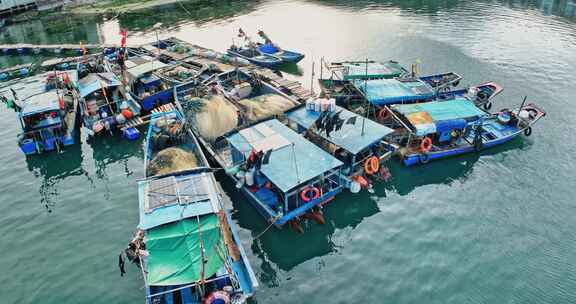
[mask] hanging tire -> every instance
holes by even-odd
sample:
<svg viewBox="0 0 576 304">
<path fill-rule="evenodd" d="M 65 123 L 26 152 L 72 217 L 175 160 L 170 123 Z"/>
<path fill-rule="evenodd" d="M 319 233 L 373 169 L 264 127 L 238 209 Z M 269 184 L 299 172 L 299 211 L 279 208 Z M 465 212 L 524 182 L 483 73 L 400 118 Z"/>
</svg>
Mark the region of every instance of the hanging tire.
<svg viewBox="0 0 576 304">
<path fill-rule="evenodd" d="M 532 128 L 530 127 L 526 128 L 524 131 L 524 135 L 528 137 L 529 136 L 532 134 Z"/>
<path fill-rule="evenodd" d="M 484 104 L 483 107 L 485 110 L 490 110 L 492 107 L 492 103 L 490 102 L 488 102 Z"/>
<path fill-rule="evenodd" d="M 425 164 L 429 162 L 430 159 L 428 154 L 420 154 L 419 156 L 419 160 L 421 164 Z"/>
</svg>

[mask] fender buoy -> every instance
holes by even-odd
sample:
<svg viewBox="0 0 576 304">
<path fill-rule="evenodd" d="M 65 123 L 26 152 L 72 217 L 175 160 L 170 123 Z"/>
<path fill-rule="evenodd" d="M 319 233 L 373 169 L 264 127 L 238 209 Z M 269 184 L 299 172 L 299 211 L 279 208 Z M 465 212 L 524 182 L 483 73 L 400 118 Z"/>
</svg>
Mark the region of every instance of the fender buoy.
<svg viewBox="0 0 576 304">
<path fill-rule="evenodd" d="M 419 156 L 419 160 L 421 164 L 425 164 L 429 162 L 429 158 L 430 159 L 428 154 L 420 154 Z"/>
<path fill-rule="evenodd" d="M 369 183 L 363 176 L 359 175 L 352 178 L 359 184 L 361 188 L 367 188 L 369 184 Z"/>
<path fill-rule="evenodd" d="M 320 197 L 320 190 L 316 187 L 308 187 L 303 190 L 302 191 L 300 195 L 301 199 L 305 202 L 308 202 L 312 200 L 317 199 Z M 311 193 L 311 195 L 308 194 Z"/>
<path fill-rule="evenodd" d="M 211 293 L 204 299 L 203 304 L 229 304 L 230 302 L 230 297 L 227 292 L 219 290 L 218 290 Z"/>
<path fill-rule="evenodd" d="M 377 172 L 378 172 L 380 164 L 379 162 L 379 158 L 377 156 L 373 156 L 369 158 L 368 158 L 365 163 L 364 166 L 365 172 L 370 175 L 374 174 Z"/>
<path fill-rule="evenodd" d="M 122 108 L 121 113 L 127 120 L 129 120 L 133 117 L 133 113 L 129 110 L 127 109 L 123 109 Z"/>
<path fill-rule="evenodd" d="M 57 114 L 56 112 L 51 112 L 50 115 L 52 118 L 56 118 Z"/>
<path fill-rule="evenodd" d="M 383 121 L 387 120 L 390 116 L 391 114 L 389 110 L 385 107 L 384 107 L 378 111 L 377 117 L 379 121 Z"/>
<path fill-rule="evenodd" d="M 524 135 L 528 137 L 529 136 L 532 134 L 532 130 L 531 127 L 529 127 L 524 130 Z"/>
<path fill-rule="evenodd" d="M 63 98 L 59 98 L 59 108 L 63 110 L 65 107 L 65 102 Z"/>
<path fill-rule="evenodd" d="M 432 139 L 429 137 L 425 137 L 422 141 L 420 145 L 420 147 L 421 151 L 425 153 L 429 152 L 432 147 Z"/>
</svg>

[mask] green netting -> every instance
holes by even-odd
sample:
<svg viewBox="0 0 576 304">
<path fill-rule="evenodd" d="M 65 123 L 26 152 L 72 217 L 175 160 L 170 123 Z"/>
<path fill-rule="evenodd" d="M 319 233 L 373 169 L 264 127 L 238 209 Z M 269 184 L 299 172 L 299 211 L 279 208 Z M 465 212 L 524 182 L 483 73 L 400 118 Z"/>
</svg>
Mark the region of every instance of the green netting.
<svg viewBox="0 0 576 304">
<path fill-rule="evenodd" d="M 164 225 L 147 231 L 146 242 L 149 253 L 147 268 L 148 272 L 147 277 L 148 284 L 152 286 L 163 286 L 187 284 L 198 281 L 201 277 L 202 266 L 201 261 L 201 243 L 199 237 L 199 227 L 197 217 L 188 219 Z M 204 268 L 204 278 L 208 278 L 216 273 L 224 265 L 221 257 L 225 252 L 225 247 L 220 238 L 219 221 L 216 215 L 212 214 L 200 217 L 200 227 L 203 243 L 205 263 Z"/>
</svg>

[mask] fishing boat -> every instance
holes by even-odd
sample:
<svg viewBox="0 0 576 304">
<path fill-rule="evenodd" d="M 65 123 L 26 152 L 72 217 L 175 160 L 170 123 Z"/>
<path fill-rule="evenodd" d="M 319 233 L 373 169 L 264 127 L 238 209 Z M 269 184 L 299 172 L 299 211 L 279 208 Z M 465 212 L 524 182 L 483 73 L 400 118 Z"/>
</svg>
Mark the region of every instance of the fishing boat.
<svg viewBox="0 0 576 304">
<path fill-rule="evenodd" d="M 393 130 L 357 114 L 335 105 L 335 100 L 317 99 L 308 102 L 306 106 L 301 106 L 295 109 L 288 111 L 285 115 L 289 125 L 299 133 L 344 163 L 342 172 L 348 179 L 348 186 L 353 193 L 357 193 L 361 188 L 372 190 L 372 185 L 371 179 L 378 180 L 388 180 L 391 176 L 384 164 L 391 156 L 395 150 L 395 146 L 387 143 L 384 138 L 393 132 Z"/>
<path fill-rule="evenodd" d="M 455 98 L 447 101 L 435 101 L 415 104 L 393 105 L 390 108 L 392 112 L 388 121 L 391 127 L 401 130 L 396 138 L 398 144 L 402 146 L 398 151 L 402 162 L 407 166 L 426 163 L 430 161 L 471 152 L 477 152 L 503 144 L 521 135 L 530 136 L 532 132 L 532 126 L 547 114 L 536 105 L 523 103 L 519 109 L 512 110 L 504 109 L 495 114 L 490 114 L 478 108 L 471 100 L 464 98 Z"/>
<path fill-rule="evenodd" d="M 141 269 L 146 289 L 146 303 L 203 303 L 208 304 L 231 303 L 244 303 L 253 295 L 258 283 L 238 236 L 237 230 L 224 201 L 224 195 L 213 174 L 192 132 L 186 127 L 183 117 L 179 111 L 153 114 L 146 140 L 145 170 L 146 178 L 138 183 L 140 219 L 136 235 L 124 253 L 129 260 L 137 264 Z M 124 274 L 124 262 L 121 254 L 119 266 Z"/>
<path fill-rule="evenodd" d="M 126 121 L 131 119 L 139 115 L 141 107 L 131 96 L 124 91 L 124 87 L 119 79 L 112 73 L 91 73 L 82 78 L 78 83 L 78 88 L 80 99 L 80 111 L 83 125 L 90 135 L 106 133 L 110 133 L 115 129 L 120 129 Z"/>
<path fill-rule="evenodd" d="M 74 70 L 63 72 L 53 72 L 41 74 L 27 78 L 7 87 L 3 94 L 3 100 L 16 111 L 22 132 L 18 136 L 18 144 L 25 155 L 38 154 L 50 151 L 61 151 L 63 147 L 75 144 L 78 101 L 78 96 L 74 88 L 78 73 Z"/>
<path fill-rule="evenodd" d="M 281 48 L 276 44 L 272 42 L 268 36 L 261 30 L 257 34 L 266 42 L 262 43 L 258 43 L 258 49 L 261 53 L 266 54 L 272 55 L 281 59 L 285 63 L 297 63 L 302 60 L 305 56 L 301 53 L 293 51 L 285 50 Z"/>
<path fill-rule="evenodd" d="M 325 82 L 329 83 L 332 81 L 349 81 L 357 79 L 363 80 L 378 79 L 389 79 L 401 77 L 408 74 L 410 72 L 396 61 L 390 60 L 391 61 L 381 62 L 372 60 L 358 61 L 326 62 L 321 58 L 321 74 L 320 78 L 321 82 Z M 324 70 L 325 68 L 329 76 L 328 78 L 324 78 Z"/>
<path fill-rule="evenodd" d="M 246 60 L 253 64 L 264 67 L 274 69 L 278 68 L 283 62 L 283 60 L 273 55 L 268 54 L 260 52 L 257 47 L 251 46 L 242 47 L 233 45 L 226 51 L 229 55 L 241 58 Z"/>
</svg>

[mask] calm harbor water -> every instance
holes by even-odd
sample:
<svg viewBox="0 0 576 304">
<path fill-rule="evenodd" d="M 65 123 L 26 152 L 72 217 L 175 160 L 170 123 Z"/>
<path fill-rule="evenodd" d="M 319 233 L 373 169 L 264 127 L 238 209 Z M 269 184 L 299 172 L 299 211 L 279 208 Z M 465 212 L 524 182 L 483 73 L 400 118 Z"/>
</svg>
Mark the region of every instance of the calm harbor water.
<svg viewBox="0 0 576 304">
<path fill-rule="evenodd" d="M 237 210 L 234 217 L 240 226 L 244 244 L 261 284 L 255 301 L 259 303 L 560 303 L 576 303 L 576 234 L 573 223 L 576 216 L 576 166 L 574 133 L 576 85 L 572 82 L 576 67 L 576 1 L 239 1 L 231 0 L 176 4 L 114 16 L 78 18 L 39 19 L 0 30 L 0 43 L 30 42 L 35 43 L 118 42 L 120 28 L 129 28 L 129 44 L 173 36 L 223 51 L 234 39 L 238 26 L 251 34 L 262 28 L 284 47 L 301 50 L 308 55 L 297 67 L 284 71 L 310 85 L 312 61 L 354 59 L 397 60 L 406 65 L 420 60 L 422 72 L 453 71 L 465 76 L 464 85 L 494 80 L 506 87 L 493 108 L 518 107 L 524 95 L 546 109 L 549 115 L 535 127 L 531 138 L 520 139 L 480 155 L 468 155 L 409 169 L 391 162 L 392 182 L 377 186 L 375 194 L 341 194 L 326 210 L 326 226 L 310 225 L 302 236 L 288 230 L 270 230 L 258 239 L 254 239 L 267 225 L 225 179 L 221 179 Z M 117 268 L 117 255 L 130 238 L 138 220 L 136 182 L 143 174 L 143 143 L 109 139 L 90 142 L 82 135 L 81 144 L 59 155 L 51 154 L 26 159 L 18 150 L 16 142 L 17 125 L 14 113 L 3 108 L 0 112 L 0 199 L 3 207 L 0 216 L 0 303 L 142 303 L 144 292 L 137 268 L 128 267 L 128 276 L 121 278 Z M 0 57 L 1 66 L 34 59 Z"/>
</svg>

